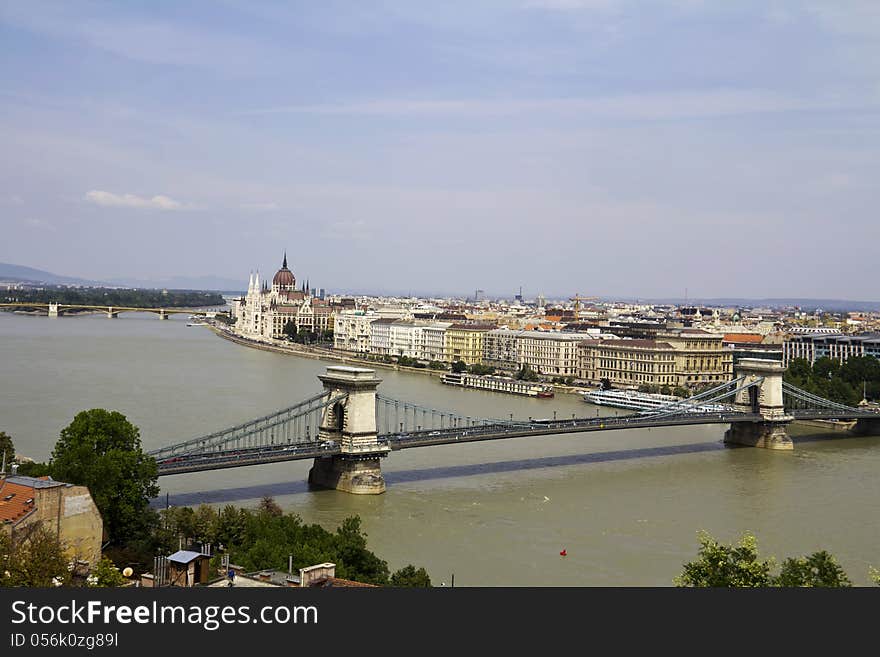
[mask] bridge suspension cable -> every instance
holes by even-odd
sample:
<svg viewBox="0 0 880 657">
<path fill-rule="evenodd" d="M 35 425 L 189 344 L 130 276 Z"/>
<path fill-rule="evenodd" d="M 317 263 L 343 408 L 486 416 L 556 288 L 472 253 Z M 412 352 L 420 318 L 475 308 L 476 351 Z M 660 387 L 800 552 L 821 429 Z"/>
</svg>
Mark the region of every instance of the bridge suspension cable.
<svg viewBox="0 0 880 657">
<path fill-rule="evenodd" d="M 839 411 L 843 411 L 847 413 L 863 413 L 861 409 L 834 402 L 803 390 L 783 381 L 782 386 L 784 395 L 790 402 L 792 399 L 800 401 L 807 405 L 803 408 L 811 409 L 818 408 Z"/>
<path fill-rule="evenodd" d="M 747 377 L 739 377 L 680 401 L 673 401 L 655 410 L 642 412 L 638 415 L 648 418 L 665 417 L 665 416 L 702 411 L 701 407 L 708 406 L 733 397 L 741 391 L 760 384 L 764 378 L 759 378 L 745 385 L 741 385 Z"/>
<path fill-rule="evenodd" d="M 253 449 L 284 445 L 292 445 L 313 442 L 317 439 L 318 429 L 322 420 L 324 408 L 347 398 L 346 394 L 331 397 L 330 393 L 324 392 L 297 404 L 275 412 L 223 430 L 148 452 L 149 455 L 160 461 L 175 457 L 185 457 L 195 455 L 212 453 L 234 449 Z"/>
<path fill-rule="evenodd" d="M 491 424 L 517 424 L 513 422 L 503 420 L 473 417 L 453 412 L 427 407 L 417 404 L 387 397 L 376 394 L 376 425 L 379 435 L 388 435 L 416 431 L 451 429 L 467 427 L 483 426 Z"/>
</svg>

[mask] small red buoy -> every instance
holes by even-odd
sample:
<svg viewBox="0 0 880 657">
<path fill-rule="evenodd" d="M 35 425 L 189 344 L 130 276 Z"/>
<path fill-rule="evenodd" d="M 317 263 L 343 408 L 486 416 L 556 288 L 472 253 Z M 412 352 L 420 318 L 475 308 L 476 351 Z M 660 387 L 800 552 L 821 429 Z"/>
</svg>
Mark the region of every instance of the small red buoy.
<svg viewBox="0 0 880 657">
<path fill-rule="evenodd" d="M 564 548 L 560 553 L 561 556 L 566 556 L 567 554 L 566 550 Z"/>
</svg>

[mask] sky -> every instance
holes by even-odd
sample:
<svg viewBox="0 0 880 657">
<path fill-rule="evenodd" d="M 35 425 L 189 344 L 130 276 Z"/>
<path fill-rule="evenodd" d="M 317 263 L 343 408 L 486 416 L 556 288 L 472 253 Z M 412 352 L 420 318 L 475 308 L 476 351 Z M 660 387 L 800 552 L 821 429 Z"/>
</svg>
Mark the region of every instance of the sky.
<svg viewBox="0 0 880 657">
<path fill-rule="evenodd" d="M 875 0 L 509 0 L 260 2 L 249 0 L 114 2 L 2 0 L 0 9 L 0 261 L 98 280 L 212 275 L 247 281 L 251 269 L 272 276 L 285 250 L 296 277 L 332 291 L 474 294 L 574 295 L 661 297 L 794 297 L 880 300 L 880 3 Z"/>
</svg>

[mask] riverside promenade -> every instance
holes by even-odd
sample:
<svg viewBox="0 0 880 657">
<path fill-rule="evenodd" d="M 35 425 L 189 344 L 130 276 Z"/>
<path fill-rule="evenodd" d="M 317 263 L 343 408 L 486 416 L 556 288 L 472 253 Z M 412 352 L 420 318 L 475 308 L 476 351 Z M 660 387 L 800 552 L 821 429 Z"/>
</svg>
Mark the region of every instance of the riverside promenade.
<svg viewBox="0 0 880 657">
<path fill-rule="evenodd" d="M 262 350 L 320 360 L 329 360 L 345 364 L 362 365 L 431 376 L 439 378 L 450 370 L 433 370 L 429 368 L 417 368 L 401 366 L 396 363 L 385 363 L 384 361 L 359 358 L 349 355 L 343 355 L 333 350 L 277 341 L 269 342 L 255 340 L 241 336 L 230 330 L 209 324 L 208 327 L 217 335 L 225 339 L 241 345 Z M 551 385 L 556 392 L 581 395 L 592 388 L 568 386 L 546 382 L 547 385 Z"/>
</svg>

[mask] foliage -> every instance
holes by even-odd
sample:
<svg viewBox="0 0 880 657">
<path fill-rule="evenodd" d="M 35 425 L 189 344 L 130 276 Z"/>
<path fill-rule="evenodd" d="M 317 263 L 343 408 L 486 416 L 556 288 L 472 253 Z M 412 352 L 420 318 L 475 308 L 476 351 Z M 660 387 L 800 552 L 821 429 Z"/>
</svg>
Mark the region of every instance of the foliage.
<svg viewBox="0 0 880 657">
<path fill-rule="evenodd" d="M 19 465 L 18 474 L 26 476 L 39 477 L 50 475 L 52 471 L 49 464 L 40 462 L 26 462 Z"/>
<path fill-rule="evenodd" d="M 53 451 L 50 463 L 51 475 L 55 480 L 87 486 L 101 514 L 111 541 L 125 542 L 143 537 L 151 531 L 150 520 L 156 516 L 149 512 L 149 501 L 158 494 L 157 465 L 154 459 L 143 452 L 138 431 L 120 412 L 101 409 L 79 412 L 69 426 L 63 429 Z"/>
<path fill-rule="evenodd" d="M 825 551 L 820 551 L 806 557 L 788 558 L 783 562 L 779 576 L 774 579 L 774 585 L 784 587 L 848 587 L 852 585 L 845 573 L 833 556 Z"/>
<path fill-rule="evenodd" d="M 495 372 L 495 368 L 490 366 L 479 364 L 473 364 L 468 368 L 469 373 L 476 375 L 493 375 Z"/>
<path fill-rule="evenodd" d="M 676 387 L 672 389 L 671 394 L 678 397 L 683 398 L 689 398 L 691 395 L 691 391 L 684 387 L 680 386 L 676 386 Z"/>
<path fill-rule="evenodd" d="M 62 585 L 70 582 L 71 575 L 70 564 L 64 553 L 63 547 L 55 533 L 43 527 L 42 522 L 34 522 L 18 529 L 14 538 L 4 531 L 0 530 L 0 587 L 45 587 Z"/>
<path fill-rule="evenodd" d="M 289 320 L 285 325 L 283 329 L 283 334 L 287 336 L 289 340 L 301 344 L 310 344 L 318 341 L 318 334 L 308 328 L 303 326 L 298 328 L 293 320 Z"/>
<path fill-rule="evenodd" d="M 707 533 L 701 532 L 699 536 L 700 546 L 697 560 L 685 564 L 682 574 L 674 579 L 676 586 L 693 587 L 765 587 L 771 583 L 770 572 L 773 565 L 772 560 L 759 560 L 757 553 L 757 542 L 754 536 L 748 533 L 744 534 L 737 546 L 726 546 L 717 542 Z"/>
<path fill-rule="evenodd" d="M 601 390 L 610 390 L 612 387 L 610 379 L 606 377 L 607 378 L 601 378 L 600 380 L 600 384 Z"/>
<path fill-rule="evenodd" d="M 236 324 L 235 322 L 229 313 L 221 312 L 216 314 L 214 318 L 218 321 L 225 324 L 230 325 Z"/>
<path fill-rule="evenodd" d="M 759 559 L 757 552 L 757 541 L 753 535 L 745 532 L 737 546 L 722 545 L 703 531 L 699 534 L 700 548 L 697 560 L 685 564 L 682 574 L 673 579 L 676 586 L 704 587 L 848 587 L 853 585 L 834 557 L 824 550 L 805 557 L 793 557 L 783 560 L 778 576 L 771 573 L 775 565 L 775 558 Z"/>
<path fill-rule="evenodd" d="M 467 364 L 462 361 L 458 360 L 459 361 L 454 361 L 451 365 L 452 372 L 457 373 L 462 373 L 467 371 Z"/>
<path fill-rule="evenodd" d="M 223 545 L 232 562 L 242 566 L 248 571 L 278 568 L 287 570 L 289 556 L 293 556 L 293 567 L 297 569 L 325 562 L 335 563 L 337 576 L 373 584 L 388 585 L 390 577 L 387 563 L 367 549 L 366 534 L 362 531 L 360 517 L 347 517 L 335 532 L 331 532 L 316 524 L 305 524 L 298 515 L 284 513 L 272 497 L 263 497 L 256 509 L 250 510 L 227 505 L 219 512 L 206 505 L 193 509 L 172 507 L 162 512 L 166 550 L 177 550 L 181 539 L 186 546 L 199 533 L 203 540 L 217 546 Z M 411 566 L 412 570 L 403 569 L 395 573 L 402 582 L 401 586 L 426 585 L 431 582 L 423 568 L 417 570 Z M 201 516 L 208 522 L 204 528 L 199 527 L 197 520 Z"/>
<path fill-rule="evenodd" d="M 423 568 L 416 569 L 412 564 L 407 566 L 393 573 L 390 580 L 390 585 L 394 587 L 432 587 L 428 572 Z"/>
<path fill-rule="evenodd" d="M 130 289 L 100 288 L 70 288 L 62 286 L 47 286 L 40 289 L 19 289 L 7 293 L 6 302 L 43 303 L 56 302 L 62 304 L 149 308 L 192 308 L 208 306 L 222 306 L 226 303 L 221 294 L 216 292 L 180 290 Z"/>
<path fill-rule="evenodd" d="M 422 363 L 418 359 L 412 358 L 404 355 L 400 355 L 397 360 L 398 365 L 406 367 L 421 368 L 426 368 L 426 364 Z"/>
<path fill-rule="evenodd" d="M 94 587 L 118 587 L 127 585 L 128 581 L 110 559 L 106 557 L 102 557 L 100 561 L 95 567 L 87 580 L 88 585 Z"/>
<path fill-rule="evenodd" d="M 825 357 L 817 359 L 811 366 L 809 360 L 798 358 L 790 361 L 784 376 L 785 381 L 808 392 L 838 403 L 855 407 L 865 397 L 870 400 L 880 400 L 880 360 L 872 356 L 853 356 L 843 362 Z"/>
<path fill-rule="evenodd" d="M 535 382 L 533 381 L 539 381 L 540 379 L 539 375 L 534 371 L 526 364 L 523 364 L 521 368 L 516 372 L 515 378 L 519 380 Z"/>
<path fill-rule="evenodd" d="M 0 430 L 0 465 L 5 461 L 7 469 L 14 461 L 16 454 L 14 445 L 11 436 Z"/>
<path fill-rule="evenodd" d="M 434 360 L 430 360 L 428 364 L 428 368 L 435 370 L 443 370 L 447 369 L 445 364 L 442 362 Z"/>
<path fill-rule="evenodd" d="M 553 377 L 552 382 L 553 383 L 565 385 L 573 385 L 574 381 L 574 377 L 568 376 L 570 377 L 564 377 L 560 376 L 558 377 Z"/>
</svg>

